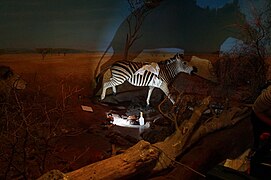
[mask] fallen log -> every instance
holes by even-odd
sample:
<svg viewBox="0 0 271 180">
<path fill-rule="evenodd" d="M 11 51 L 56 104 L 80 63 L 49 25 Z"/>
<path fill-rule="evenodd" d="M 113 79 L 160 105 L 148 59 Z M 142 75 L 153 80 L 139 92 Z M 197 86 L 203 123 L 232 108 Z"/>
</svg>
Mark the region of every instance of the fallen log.
<svg viewBox="0 0 271 180">
<path fill-rule="evenodd" d="M 159 150 L 163 152 L 159 157 L 158 163 L 157 164 L 153 170 L 153 173 L 155 173 L 169 167 L 172 162 L 173 159 L 174 161 L 176 157 L 182 153 L 182 150 L 184 146 L 191 136 L 195 126 L 198 122 L 200 118 L 202 113 L 206 110 L 209 104 L 211 98 L 207 96 L 202 102 L 201 106 L 195 108 L 195 109 L 189 121 L 184 121 L 180 126 L 178 129 L 181 129 L 181 131 L 175 131 L 175 133 L 167 138 L 162 142 L 155 143 L 153 146 L 157 147 Z"/>
<path fill-rule="evenodd" d="M 206 179 L 205 177 L 209 170 L 213 168 L 216 165 L 222 162 L 226 159 L 234 159 L 238 157 L 248 148 L 252 147 L 253 141 L 253 136 L 252 125 L 249 117 L 248 117 L 238 122 L 234 126 L 223 129 L 209 134 L 200 140 L 187 152 L 182 155 L 178 159 L 179 164 L 175 162 L 175 167 L 170 170 L 166 174 L 154 177 L 150 180 L 160 180 L 169 179 L 174 180 L 185 179 L 187 180 L 192 179 Z M 191 168 L 198 171 L 196 173 L 189 168 Z M 203 178 L 202 173 L 204 176 Z"/>
<path fill-rule="evenodd" d="M 141 141 L 135 145 L 122 154 L 104 160 L 84 167 L 69 173 L 67 175 L 69 179 L 114 179 L 127 178 L 132 177 L 138 174 L 143 174 L 151 171 L 155 165 L 159 156 L 159 151 L 155 148 L 149 143 L 145 141 Z"/>
<path fill-rule="evenodd" d="M 239 121 L 243 118 L 237 118 L 241 115 L 245 117 L 248 113 L 247 110 L 239 109 L 232 110 L 232 113 L 225 113 L 219 126 L 213 125 L 215 124 L 214 119 L 206 123 L 205 127 L 194 129 L 199 122 L 201 115 L 206 109 L 208 106 L 210 101 L 210 97 L 208 97 L 203 100 L 201 105 L 195 109 L 191 117 L 188 121 L 184 121 L 179 127 L 180 130 L 177 131 L 162 142 L 151 144 L 143 140 L 139 141 L 136 145 L 128 149 L 124 153 L 112 157 L 89 165 L 74 171 L 65 174 L 65 179 L 123 179 L 142 176 L 143 177 L 147 177 L 144 175 L 154 174 L 172 166 L 176 158 L 180 155 L 189 147 L 202 137 L 218 128 L 226 127 Z M 231 118 L 235 117 L 235 115 L 239 115 L 233 122 Z M 45 175 L 40 178 L 40 180 L 45 177 Z M 208 126 L 214 127 L 208 129 Z"/>
<path fill-rule="evenodd" d="M 216 131 L 219 130 L 229 127 L 234 126 L 234 125 L 242 120 L 246 119 L 250 117 L 250 109 L 246 107 L 242 108 L 236 107 L 232 107 L 232 108 L 228 110 L 223 112 L 219 117 L 214 117 L 210 120 L 205 123 L 199 127 L 196 131 L 192 136 L 191 140 L 187 146 L 186 144 L 186 148 L 188 148 L 198 140 L 206 135 Z"/>
</svg>

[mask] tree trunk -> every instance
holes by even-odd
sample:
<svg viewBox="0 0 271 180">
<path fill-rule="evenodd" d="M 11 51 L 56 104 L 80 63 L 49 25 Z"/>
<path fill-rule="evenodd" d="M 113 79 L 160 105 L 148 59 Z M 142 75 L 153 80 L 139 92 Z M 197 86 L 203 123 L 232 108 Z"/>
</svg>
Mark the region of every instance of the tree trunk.
<svg viewBox="0 0 271 180">
<path fill-rule="evenodd" d="M 159 151 L 155 148 L 149 143 L 145 141 L 141 141 L 135 145 L 122 154 L 114 156 L 110 158 L 84 167 L 66 174 L 71 179 L 116 179 L 133 177 L 137 174 L 143 174 L 150 171 L 154 167 L 159 156 Z"/>
</svg>

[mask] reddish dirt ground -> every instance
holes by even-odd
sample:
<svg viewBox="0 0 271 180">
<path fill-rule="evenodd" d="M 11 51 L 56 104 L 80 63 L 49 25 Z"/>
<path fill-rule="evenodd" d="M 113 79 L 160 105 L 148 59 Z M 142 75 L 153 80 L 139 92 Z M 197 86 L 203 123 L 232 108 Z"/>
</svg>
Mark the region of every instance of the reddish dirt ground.
<svg viewBox="0 0 271 180">
<path fill-rule="evenodd" d="M 49 112 L 57 109 L 57 113 L 50 116 L 48 120 L 54 122 L 59 120 L 59 116 L 63 116 L 58 125 L 61 137 L 51 141 L 52 153 L 47 157 L 44 172 L 54 169 L 58 169 L 63 172 L 68 172 L 109 157 L 112 152 L 112 147 L 110 135 L 112 131 L 120 133 L 124 136 L 130 136 L 133 140 L 140 139 L 138 128 L 126 128 L 114 126 L 110 128 L 106 128 L 102 125 L 107 118 L 106 114 L 111 111 L 120 114 L 125 114 L 126 108 L 122 106 L 103 104 L 96 101 L 92 101 L 90 97 L 92 96 L 94 70 L 101 55 L 93 53 L 91 54 L 83 54 L 47 55 L 43 61 L 41 55 L 37 54 L 12 54 L 0 55 L 0 65 L 5 65 L 10 67 L 27 82 L 27 88 L 17 92 L 20 99 L 27 104 L 29 110 L 35 108 L 36 106 L 40 107 L 44 113 L 39 115 L 42 117 Z M 123 145 L 117 147 L 117 151 L 120 148 L 127 148 L 134 144 L 128 144 L 120 139 Z M 93 108 L 93 112 L 83 111 L 81 105 L 89 106 Z M 39 177 L 42 173 L 32 172 L 34 177 Z M 37 171 L 33 167 L 33 171 Z"/>
<path fill-rule="evenodd" d="M 101 125 L 106 119 L 106 113 L 112 110 L 118 113 L 124 113 L 125 109 L 121 108 L 117 106 L 107 105 L 91 101 L 90 98 L 92 93 L 93 83 L 93 73 L 101 54 L 78 54 L 54 55 L 47 55 L 43 61 L 40 54 L 11 54 L 9 55 L 0 55 L 0 64 L 10 66 L 15 72 L 19 74 L 27 81 L 28 85 L 26 89 L 19 93 L 24 100 L 34 99 L 35 97 L 45 99 L 47 109 L 61 106 L 65 118 L 60 124 L 65 135 L 53 142 L 54 147 L 54 154 L 47 160 L 46 171 L 53 169 L 58 169 L 64 172 L 72 171 L 81 167 L 108 157 L 110 156 L 112 148 L 108 135 L 110 131 Z M 124 134 L 128 134 L 134 137 L 138 137 L 138 130 L 134 129 L 114 128 Z M 93 108 L 93 112 L 82 111 L 81 105 L 89 106 Z M 214 58 L 213 55 L 210 59 Z M 205 55 L 203 58 L 207 58 Z"/>
<path fill-rule="evenodd" d="M 59 123 L 66 123 L 63 132 L 70 131 L 72 132 L 60 138 L 54 143 L 55 149 L 54 155 L 48 161 L 46 170 L 54 169 L 58 169 L 64 172 L 73 170 L 108 157 L 111 152 L 111 144 L 107 135 L 109 131 L 101 127 L 101 123 L 106 120 L 106 113 L 115 108 L 99 104 L 93 104 L 90 99 L 92 91 L 91 87 L 94 69 L 100 56 L 95 54 L 67 54 L 66 56 L 60 55 L 47 55 L 42 62 L 40 54 L 10 54 L 10 55 L 0 55 L 0 64 L 9 66 L 25 80 L 28 84 L 26 89 L 18 93 L 23 100 L 33 100 L 34 96 L 40 96 L 37 98 L 42 98 L 46 99 L 47 109 L 53 108 L 57 105 L 65 105 L 65 112 L 64 110 L 65 121 Z M 89 106 L 93 108 L 93 112 L 82 111 L 81 105 Z M 53 159 L 57 157 L 58 161 Z"/>
</svg>

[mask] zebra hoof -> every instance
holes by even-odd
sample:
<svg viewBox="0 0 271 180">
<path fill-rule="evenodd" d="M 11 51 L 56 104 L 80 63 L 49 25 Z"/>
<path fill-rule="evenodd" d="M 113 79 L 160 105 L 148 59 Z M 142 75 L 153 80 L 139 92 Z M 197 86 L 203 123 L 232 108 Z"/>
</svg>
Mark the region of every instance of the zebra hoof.
<svg viewBox="0 0 271 180">
<path fill-rule="evenodd" d="M 148 104 L 146 105 L 146 109 L 148 109 L 152 107 L 150 106 L 152 105 Z"/>
</svg>

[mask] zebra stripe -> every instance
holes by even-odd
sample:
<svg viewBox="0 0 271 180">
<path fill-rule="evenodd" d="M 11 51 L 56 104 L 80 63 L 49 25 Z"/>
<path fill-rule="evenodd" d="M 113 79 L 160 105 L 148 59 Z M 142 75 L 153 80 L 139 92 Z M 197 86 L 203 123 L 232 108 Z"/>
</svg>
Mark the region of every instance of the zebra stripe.
<svg viewBox="0 0 271 180">
<path fill-rule="evenodd" d="M 126 80 L 133 85 L 138 86 L 149 86 L 149 85 L 153 79 L 154 76 L 156 76 L 152 73 L 148 71 L 145 71 L 143 75 L 139 74 L 134 75 L 136 74 L 134 74 L 129 78 Z"/>
<path fill-rule="evenodd" d="M 160 69 L 158 76 L 151 72 L 146 70 L 143 74 L 136 73 L 144 64 L 140 62 L 120 61 L 117 62 L 112 65 L 111 68 L 112 77 L 111 77 L 110 81 L 103 83 L 103 90 L 101 95 L 101 99 L 105 99 L 106 89 L 112 87 L 115 92 L 115 87 L 127 81 L 133 85 L 138 86 L 149 86 L 149 90 L 147 100 L 147 106 L 149 103 L 150 97 L 154 87 L 158 87 L 168 96 L 170 100 L 174 103 L 174 101 L 169 95 L 168 85 L 175 77 L 178 73 L 182 72 L 191 74 L 195 69 L 195 67 L 189 66 L 187 62 L 182 60 L 183 56 L 178 54 L 173 57 L 167 60 L 158 62 Z M 157 79 L 161 82 L 159 86 L 152 83 Z"/>
<path fill-rule="evenodd" d="M 118 61 L 111 67 L 111 71 L 112 75 L 111 81 L 109 81 L 109 86 L 116 86 L 121 84 L 128 79 L 130 79 L 136 71 L 142 67 L 143 65 L 142 63 L 136 62 L 122 61 Z"/>
</svg>

